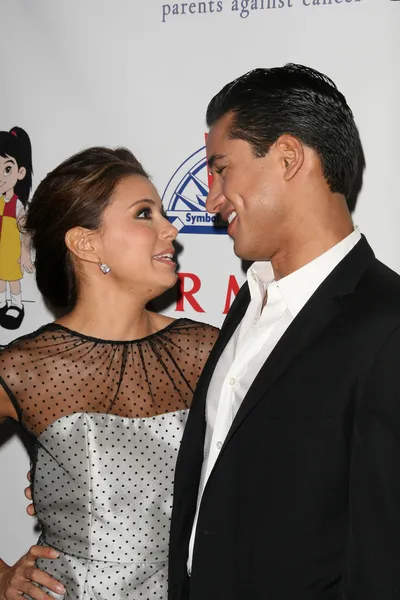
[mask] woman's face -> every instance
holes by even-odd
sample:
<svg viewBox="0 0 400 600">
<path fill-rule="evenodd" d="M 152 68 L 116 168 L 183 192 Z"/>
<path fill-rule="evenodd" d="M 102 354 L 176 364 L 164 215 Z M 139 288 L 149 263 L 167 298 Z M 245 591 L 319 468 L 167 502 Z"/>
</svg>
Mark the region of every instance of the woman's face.
<svg viewBox="0 0 400 600">
<path fill-rule="evenodd" d="M 173 243 L 178 231 L 164 216 L 161 200 L 153 184 L 145 176 L 133 175 L 122 179 L 115 189 L 111 203 L 103 214 L 103 224 L 99 233 L 98 246 L 101 262 L 106 263 L 111 270 L 106 277 L 129 290 L 154 298 L 173 286 L 177 279 Z"/>
</svg>

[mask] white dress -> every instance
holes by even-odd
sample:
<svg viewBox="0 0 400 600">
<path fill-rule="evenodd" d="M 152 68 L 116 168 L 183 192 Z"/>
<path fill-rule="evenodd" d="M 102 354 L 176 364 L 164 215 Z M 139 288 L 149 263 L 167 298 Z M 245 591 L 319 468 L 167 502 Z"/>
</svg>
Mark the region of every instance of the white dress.
<svg viewBox="0 0 400 600">
<path fill-rule="evenodd" d="M 131 342 L 113 342 L 87 337 L 56 324 L 49 324 L 32 334 L 19 339 L 0 353 L 0 380 L 12 399 L 32 451 L 33 489 L 35 507 L 42 531 L 39 543 L 54 547 L 62 554 L 54 561 L 38 560 L 36 565 L 63 583 L 67 590 L 65 600 L 167 599 L 167 560 L 174 470 L 177 454 L 194 388 L 217 334 L 216 328 L 181 318 L 156 334 Z"/>
</svg>

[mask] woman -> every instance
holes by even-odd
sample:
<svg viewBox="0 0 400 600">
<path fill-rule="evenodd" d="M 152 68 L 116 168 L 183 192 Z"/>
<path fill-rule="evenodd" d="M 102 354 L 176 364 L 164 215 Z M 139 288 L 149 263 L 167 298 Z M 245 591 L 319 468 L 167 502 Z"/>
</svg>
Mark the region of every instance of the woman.
<svg viewBox="0 0 400 600">
<path fill-rule="evenodd" d="M 46 177 L 34 193 L 25 222 L 36 253 L 36 276 L 39 289 L 53 307 L 71 306 L 67 315 L 14 342 L 0 354 L 0 417 L 18 419 L 32 448 L 33 499 L 42 530 L 40 543 L 12 568 L 0 562 L 0 598 L 15 599 L 22 593 L 37 600 L 49 600 L 51 589 L 66 599 L 167 598 L 166 573 L 173 476 L 177 452 L 194 388 L 217 335 L 216 328 L 186 319 L 175 320 L 146 310 L 147 303 L 175 284 L 177 278 L 173 244 L 177 231 L 163 215 L 161 200 L 140 164 L 127 149 L 93 148 L 69 158 Z M 49 575 L 66 587 L 58 589 Z"/>
</svg>

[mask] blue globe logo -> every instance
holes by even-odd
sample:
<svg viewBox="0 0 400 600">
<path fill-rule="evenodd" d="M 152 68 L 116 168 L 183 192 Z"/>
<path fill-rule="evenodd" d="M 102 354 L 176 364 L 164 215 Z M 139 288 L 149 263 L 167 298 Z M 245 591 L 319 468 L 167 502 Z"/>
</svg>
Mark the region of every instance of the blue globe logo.
<svg viewBox="0 0 400 600">
<path fill-rule="evenodd" d="M 177 228 L 180 233 L 197 234 L 226 234 L 226 225 L 221 225 L 216 215 L 208 213 L 206 209 L 206 199 L 209 191 L 206 153 L 204 145 L 183 162 L 174 173 L 168 183 L 162 196 L 162 201 L 167 213 L 168 220 Z"/>
</svg>

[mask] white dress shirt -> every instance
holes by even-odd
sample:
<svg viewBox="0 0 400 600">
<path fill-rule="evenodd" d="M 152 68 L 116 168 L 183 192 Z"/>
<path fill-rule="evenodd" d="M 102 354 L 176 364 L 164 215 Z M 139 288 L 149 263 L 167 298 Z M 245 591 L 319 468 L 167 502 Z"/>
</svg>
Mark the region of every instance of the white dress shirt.
<svg viewBox="0 0 400 600">
<path fill-rule="evenodd" d="M 356 227 L 352 233 L 325 253 L 296 271 L 278 281 L 274 280 L 273 270 L 270 262 L 254 262 L 246 274 L 251 298 L 244 317 L 226 346 L 218 362 L 209 385 L 206 401 L 206 428 L 203 463 L 198 495 L 197 508 L 189 546 L 188 573 L 191 569 L 195 534 L 201 500 L 205 486 L 236 414 L 246 394 L 259 371 L 286 330 L 320 285 L 357 243 L 362 236 Z M 262 307 L 267 292 L 267 303 Z"/>
</svg>

